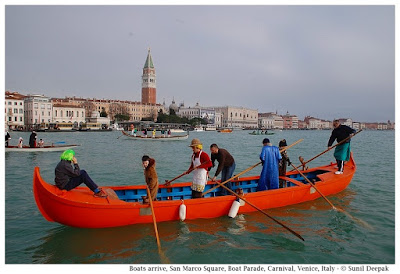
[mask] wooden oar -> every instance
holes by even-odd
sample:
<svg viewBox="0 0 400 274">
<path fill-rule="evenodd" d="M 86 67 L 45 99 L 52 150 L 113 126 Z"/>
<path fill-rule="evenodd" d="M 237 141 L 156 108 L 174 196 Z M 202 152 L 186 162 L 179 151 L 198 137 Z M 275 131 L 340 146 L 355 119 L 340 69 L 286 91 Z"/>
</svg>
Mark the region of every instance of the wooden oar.
<svg viewBox="0 0 400 274">
<path fill-rule="evenodd" d="M 253 204 L 251 203 L 242 196 L 239 195 L 224 185 L 218 182 L 215 182 L 220 186 L 224 188 L 232 194 L 244 201 L 251 206 L 269 218 L 286 229 L 294 235 L 303 241 L 304 241 L 304 238 L 299 234 L 288 227 L 264 211 Z"/>
<path fill-rule="evenodd" d="M 263 162 L 259 162 L 254 165 L 250 167 L 236 175 L 225 181 L 220 183 L 221 184 L 223 185 L 237 178 L 247 172 L 251 170 L 261 164 Z M 280 150 L 280 152 L 283 152 L 297 144 L 303 141 L 303 139 L 299 139 L 299 140 L 295 142 L 288 146 L 287 146 Z M 208 190 L 201 195 L 204 196 L 215 189 L 219 187 L 218 185 Z"/>
<path fill-rule="evenodd" d="M 364 221 L 358 218 L 352 216 L 351 214 L 340 208 L 335 207 L 323 193 L 317 188 L 315 184 L 308 179 L 298 168 L 291 163 L 292 167 L 311 185 L 324 199 L 334 210 L 341 212 L 348 216 L 350 218 L 359 223 L 363 225 L 371 230 L 374 228 Z"/>
<path fill-rule="evenodd" d="M 153 221 L 155 234 L 156 236 L 157 244 L 159 249 L 161 249 L 161 246 L 159 238 L 157 226 L 156 219 L 153 206 L 153 202 L 152 200 L 150 191 L 148 186 L 146 186 L 146 188 L 148 196 L 150 206 L 152 214 Z"/>
<path fill-rule="evenodd" d="M 302 164 L 296 167 L 298 168 L 304 165 L 304 166 L 308 163 L 319 157 L 329 151 L 337 146 L 342 144 L 353 137 L 357 134 L 361 132 L 363 130 L 361 129 L 355 133 L 351 136 L 349 136 L 340 142 L 335 145 L 330 147 L 321 153 L 308 160 L 309 161 L 302 162 Z M 296 169 L 292 169 L 291 171 L 295 170 Z"/>
<path fill-rule="evenodd" d="M 202 163 L 199 165 L 192 168 L 187 171 L 186 171 L 172 179 L 168 181 L 169 180 L 165 180 L 164 186 L 169 186 L 171 182 L 172 182 L 182 177 L 183 176 L 188 174 L 197 168 L 206 163 L 210 162 L 211 161 L 207 161 L 203 163 Z"/>
<path fill-rule="evenodd" d="M 319 190 L 315 185 L 315 184 L 310 181 L 297 167 L 292 164 L 294 163 L 291 163 L 291 165 L 305 180 L 320 194 L 331 206 L 334 210 L 338 210 L 326 197 L 323 193 L 319 191 Z"/>
<path fill-rule="evenodd" d="M 148 186 L 146 186 L 147 193 L 151 210 L 152 214 L 153 223 L 155 232 L 158 249 L 158 250 L 162 263 L 170 263 L 168 259 L 163 252 L 161 248 L 160 240 L 159 238 L 157 225 L 156 218 L 154 210 L 153 203 L 151 196 L 150 190 Z"/>
</svg>

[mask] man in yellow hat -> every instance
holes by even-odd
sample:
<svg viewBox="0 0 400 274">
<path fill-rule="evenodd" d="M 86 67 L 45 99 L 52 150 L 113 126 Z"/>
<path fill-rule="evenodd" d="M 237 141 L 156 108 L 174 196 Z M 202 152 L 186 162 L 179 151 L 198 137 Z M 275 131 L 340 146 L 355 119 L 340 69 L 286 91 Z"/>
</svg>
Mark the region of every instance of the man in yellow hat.
<svg viewBox="0 0 400 274">
<path fill-rule="evenodd" d="M 191 189 L 192 189 L 192 198 L 201 198 L 207 181 L 208 174 L 208 170 L 212 165 L 210 158 L 208 154 L 202 150 L 203 146 L 199 139 L 194 138 L 189 146 L 192 148 L 193 152 L 191 160 L 191 164 L 189 168 L 186 172 L 188 174 L 193 171 L 193 177 Z"/>
</svg>

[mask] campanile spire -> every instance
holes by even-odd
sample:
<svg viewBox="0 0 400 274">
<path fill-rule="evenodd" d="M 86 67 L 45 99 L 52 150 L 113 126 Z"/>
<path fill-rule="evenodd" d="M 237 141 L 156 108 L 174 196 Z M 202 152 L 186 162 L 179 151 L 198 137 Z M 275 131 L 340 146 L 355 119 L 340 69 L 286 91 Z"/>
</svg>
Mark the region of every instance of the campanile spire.
<svg viewBox="0 0 400 274">
<path fill-rule="evenodd" d="M 148 50 L 148 54 L 143 68 L 142 81 L 142 103 L 145 104 L 156 104 L 156 78 L 155 69 L 152 58 L 150 47 Z"/>
</svg>

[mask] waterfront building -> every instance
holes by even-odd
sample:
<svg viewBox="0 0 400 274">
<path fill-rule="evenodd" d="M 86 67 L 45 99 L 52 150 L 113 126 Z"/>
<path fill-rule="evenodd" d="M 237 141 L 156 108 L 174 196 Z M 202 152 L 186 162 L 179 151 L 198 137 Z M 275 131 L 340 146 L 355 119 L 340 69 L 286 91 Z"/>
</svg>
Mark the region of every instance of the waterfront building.
<svg viewBox="0 0 400 274">
<path fill-rule="evenodd" d="M 258 120 L 259 128 L 264 129 L 283 129 L 283 120 L 282 116 L 277 114 L 278 113 L 271 112 L 267 112 L 269 113 L 259 113 L 258 116 Z"/>
<path fill-rule="evenodd" d="M 309 116 L 306 116 L 304 119 L 305 124 L 306 122 L 306 128 L 311 129 L 321 129 L 322 127 L 322 123 L 321 119 Z"/>
<path fill-rule="evenodd" d="M 53 123 L 70 123 L 75 124 L 75 127 L 77 127 L 86 121 L 85 109 L 84 108 L 77 105 L 70 105 L 57 103 L 53 103 L 53 113 L 51 121 Z"/>
<path fill-rule="evenodd" d="M 172 103 L 169 105 L 168 110 L 169 115 L 173 114 L 178 115 L 178 114 L 180 107 L 179 109 L 178 104 L 177 106 L 173 97 Z"/>
<path fill-rule="evenodd" d="M 193 107 L 183 108 L 179 108 L 177 115 L 181 117 L 185 117 L 189 119 L 190 120 L 194 118 L 200 118 L 205 120 L 207 124 L 214 125 L 215 125 L 216 112 L 215 109 L 200 106 L 198 103 Z"/>
<path fill-rule="evenodd" d="M 277 116 L 275 113 L 271 112 L 267 113 L 259 113 L 258 116 L 258 128 L 263 129 L 274 129 L 275 127 L 275 116 Z"/>
<path fill-rule="evenodd" d="M 305 121 L 301 120 L 298 120 L 298 129 L 306 129 L 307 127 L 307 123 L 306 125 Z"/>
<path fill-rule="evenodd" d="M 28 94 L 24 99 L 24 113 L 25 125 L 28 129 L 33 128 L 38 128 L 41 123 L 50 123 L 52 120 L 52 102 L 50 98 L 43 95 L 39 95 L 35 94 L 34 95 Z"/>
<path fill-rule="evenodd" d="M 223 118 L 222 113 L 216 112 L 215 115 L 215 123 L 214 123 L 216 128 L 221 128 L 222 126 L 222 120 Z"/>
<path fill-rule="evenodd" d="M 145 64 L 144 63 L 142 78 L 142 104 L 151 104 L 155 105 L 156 103 L 156 78 L 155 69 L 150 51 L 150 49 L 149 49 Z"/>
<path fill-rule="evenodd" d="M 14 92 L 6 91 L 5 94 L 5 125 L 7 129 L 13 129 L 20 128 L 24 126 L 25 119 L 24 118 L 24 100 L 25 96 L 18 93 L 19 92 Z"/>
<path fill-rule="evenodd" d="M 52 99 L 54 103 L 60 103 L 79 106 L 84 108 L 86 117 L 90 117 L 92 115 L 93 111 L 97 111 L 99 114 L 104 113 L 110 120 L 114 121 L 117 114 L 124 114 L 129 116 L 131 121 L 140 121 L 144 118 L 148 118 L 153 120 L 157 119 L 158 112 L 161 111 L 165 112 L 165 108 L 159 104 L 154 105 L 152 104 L 143 104 L 140 102 L 135 101 L 119 100 L 88 98 L 66 97 L 64 99 L 54 98 Z"/>
<path fill-rule="evenodd" d="M 290 115 L 288 111 L 286 114 L 282 116 L 283 120 L 283 128 L 286 129 L 298 129 L 298 117 L 295 115 Z"/>
<path fill-rule="evenodd" d="M 352 128 L 356 130 L 362 129 L 361 128 L 361 123 L 359 122 L 353 122 L 353 124 Z"/>
<path fill-rule="evenodd" d="M 353 125 L 353 123 L 352 119 L 348 118 L 341 118 L 337 120 L 339 120 L 339 121 L 342 125 L 346 125 L 350 127 L 354 126 Z"/>
<path fill-rule="evenodd" d="M 221 127 L 226 128 L 242 129 L 243 128 L 258 128 L 258 110 L 254 109 L 250 109 L 242 107 L 228 106 L 223 106 L 219 107 L 208 107 L 214 109 L 217 113 L 221 113 L 222 116 Z"/>
</svg>

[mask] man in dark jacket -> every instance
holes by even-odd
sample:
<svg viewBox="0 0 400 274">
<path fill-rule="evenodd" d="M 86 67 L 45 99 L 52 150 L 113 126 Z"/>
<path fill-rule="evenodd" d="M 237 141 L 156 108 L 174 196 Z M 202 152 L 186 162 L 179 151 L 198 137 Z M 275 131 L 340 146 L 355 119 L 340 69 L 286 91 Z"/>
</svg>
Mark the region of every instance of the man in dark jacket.
<svg viewBox="0 0 400 274">
<path fill-rule="evenodd" d="M 11 137 L 8 131 L 6 131 L 5 136 L 5 147 L 8 147 L 9 145 L 9 141 L 11 138 Z"/>
<path fill-rule="evenodd" d="M 230 153 L 225 149 L 221 148 L 218 147 L 217 144 L 213 144 L 210 146 L 212 166 L 215 167 L 215 163 L 214 165 L 215 160 L 217 160 L 219 164 L 214 176 L 211 181 L 215 181 L 217 176 L 221 173 L 221 182 L 223 182 L 231 178 L 236 167 L 234 159 Z M 232 185 L 230 181 L 224 185 L 226 186 L 230 189 L 232 189 Z M 222 190 L 222 195 L 227 195 L 227 191 L 224 187 Z M 209 170 L 211 169 L 210 167 Z"/>
<path fill-rule="evenodd" d="M 333 123 L 334 129 L 332 133 L 328 142 L 328 147 L 330 148 L 335 140 L 339 143 L 348 137 L 353 136 L 356 131 L 348 126 L 341 124 L 339 120 L 334 120 Z M 338 175 L 343 174 L 344 166 L 344 162 L 349 160 L 351 151 L 350 146 L 350 138 L 346 142 L 340 145 L 336 146 L 334 156 L 337 162 L 338 170 L 334 173 Z"/>
<path fill-rule="evenodd" d="M 75 188 L 83 183 L 91 189 L 94 193 L 94 197 L 107 197 L 107 194 L 103 190 L 99 189 L 97 185 L 90 177 L 85 170 L 80 170 L 75 154 L 74 150 L 67 150 L 62 153 L 60 158 L 61 160 L 58 164 L 55 169 L 55 181 L 56 185 L 59 189 L 68 191 Z"/>
<path fill-rule="evenodd" d="M 32 131 L 32 132 L 29 139 L 29 146 L 32 148 L 36 147 L 36 143 L 37 135 L 35 131 Z"/>
</svg>

